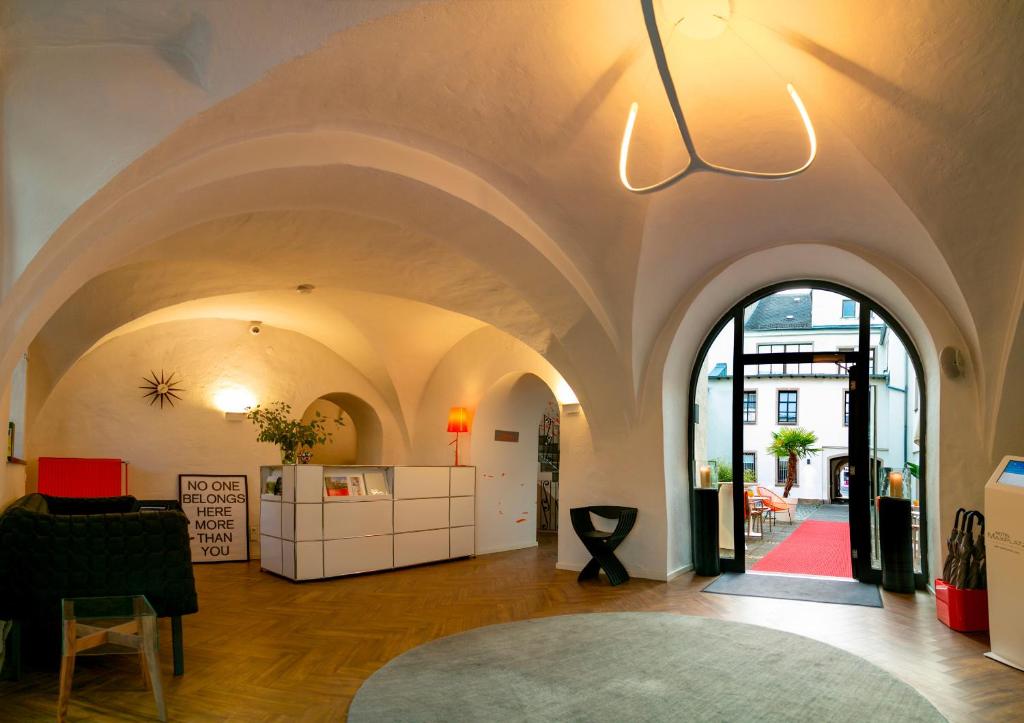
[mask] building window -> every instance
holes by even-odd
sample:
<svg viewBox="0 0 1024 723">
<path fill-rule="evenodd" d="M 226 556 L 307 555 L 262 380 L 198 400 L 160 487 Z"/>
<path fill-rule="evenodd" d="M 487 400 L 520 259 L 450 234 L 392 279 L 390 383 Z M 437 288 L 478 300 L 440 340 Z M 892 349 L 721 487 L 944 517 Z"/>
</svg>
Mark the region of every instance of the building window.
<svg viewBox="0 0 1024 723">
<path fill-rule="evenodd" d="M 781 425 L 788 424 L 796 424 L 798 412 L 798 390 L 779 390 L 777 400 L 777 423 Z"/>
<path fill-rule="evenodd" d="M 743 396 L 743 424 L 755 424 L 757 413 L 757 391 L 744 391 Z"/>
<path fill-rule="evenodd" d="M 775 486 L 784 487 L 788 471 L 788 458 L 777 458 L 776 462 L 776 477 Z M 798 487 L 799 471 L 799 463 L 796 467 L 797 472 L 793 487 Z"/>
<path fill-rule="evenodd" d="M 843 414 L 843 426 L 849 426 L 850 414 L 850 390 L 844 390 L 843 397 L 844 401 Z"/>
<path fill-rule="evenodd" d="M 842 299 L 842 318 L 855 318 L 857 314 L 857 304 L 855 301 L 848 299 Z"/>
<path fill-rule="evenodd" d="M 744 482 L 756 482 L 756 452 L 743 452 L 743 460 Z"/>
<path fill-rule="evenodd" d="M 813 370 L 811 363 L 793 364 L 786 364 L 777 363 L 773 364 L 758 364 L 758 375 L 811 374 Z M 778 343 L 774 344 L 757 344 L 757 354 L 765 354 L 795 352 L 809 352 L 813 350 L 813 343 Z"/>
</svg>

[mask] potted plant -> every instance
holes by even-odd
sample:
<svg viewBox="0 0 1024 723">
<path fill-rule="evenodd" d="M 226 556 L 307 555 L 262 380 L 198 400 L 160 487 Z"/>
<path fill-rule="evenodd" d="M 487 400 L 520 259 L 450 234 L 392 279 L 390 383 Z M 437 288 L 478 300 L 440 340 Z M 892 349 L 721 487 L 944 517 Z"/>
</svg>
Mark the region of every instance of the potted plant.
<svg viewBox="0 0 1024 723">
<path fill-rule="evenodd" d="M 325 443 L 333 439 L 332 432 L 327 429 L 328 418 L 316 411 L 313 418 L 307 423 L 291 418 L 291 406 L 283 402 L 273 402 L 265 408 L 257 405 L 248 410 L 247 417 L 259 430 L 257 441 L 276 444 L 281 451 L 282 464 L 286 465 L 295 464 L 300 453 L 310 450 L 316 445 Z M 339 426 L 343 425 L 342 418 L 337 418 L 332 421 Z"/>
</svg>

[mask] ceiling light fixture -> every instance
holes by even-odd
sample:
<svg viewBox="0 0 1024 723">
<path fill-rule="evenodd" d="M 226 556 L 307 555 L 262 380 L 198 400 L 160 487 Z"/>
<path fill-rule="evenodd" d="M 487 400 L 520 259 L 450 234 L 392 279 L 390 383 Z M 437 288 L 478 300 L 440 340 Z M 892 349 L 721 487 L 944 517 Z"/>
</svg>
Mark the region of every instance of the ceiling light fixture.
<svg viewBox="0 0 1024 723">
<path fill-rule="evenodd" d="M 798 175 L 811 166 L 817 154 L 817 141 L 814 128 L 805 106 L 792 84 L 787 84 L 787 90 L 803 122 L 808 137 L 809 155 L 801 166 L 792 170 L 780 172 L 759 172 L 732 168 L 715 164 L 702 158 L 697 150 L 684 115 L 668 65 L 665 49 L 658 28 L 653 5 L 654 0 L 641 0 L 645 22 L 657 66 L 667 98 L 677 124 L 689 161 L 683 169 L 659 182 L 648 186 L 634 186 L 628 178 L 628 154 L 638 112 L 638 102 L 631 105 L 624 132 L 619 156 L 619 176 L 624 187 L 632 192 L 640 194 L 662 190 L 690 175 L 701 171 L 760 180 L 780 180 Z M 718 25 L 724 29 L 727 17 L 713 10 L 713 3 L 709 5 L 712 14 L 698 23 L 695 18 L 691 18 L 691 25 L 702 28 Z M 685 16 L 676 24 L 681 26 L 688 20 Z M 690 31 L 692 37 L 699 37 Z"/>
</svg>

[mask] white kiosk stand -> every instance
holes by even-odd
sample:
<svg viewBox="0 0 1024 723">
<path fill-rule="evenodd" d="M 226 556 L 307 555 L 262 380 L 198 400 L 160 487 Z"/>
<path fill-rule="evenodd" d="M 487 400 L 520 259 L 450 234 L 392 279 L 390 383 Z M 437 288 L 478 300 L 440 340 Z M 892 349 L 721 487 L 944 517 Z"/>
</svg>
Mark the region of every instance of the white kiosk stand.
<svg viewBox="0 0 1024 723">
<path fill-rule="evenodd" d="M 1000 463 L 985 487 L 985 514 L 989 619 L 992 650 L 985 656 L 1024 671 L 1024 621 L 1021 614 L 1024 609 L 1024 457 L 1007 456 Z"/>
</svg>

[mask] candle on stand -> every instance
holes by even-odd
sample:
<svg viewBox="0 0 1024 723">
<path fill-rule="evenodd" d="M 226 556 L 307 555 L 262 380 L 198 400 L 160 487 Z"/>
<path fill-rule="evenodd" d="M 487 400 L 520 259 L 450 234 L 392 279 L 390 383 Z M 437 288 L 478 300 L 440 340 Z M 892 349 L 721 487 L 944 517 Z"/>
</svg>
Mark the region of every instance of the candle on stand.
<svg viewBox="0 0 1024 723">
<path fill-rule="evenodd" d="M 700 477 L 700 484 L 701 488 L 710 488 L 711 484 L 711 468 L 708 466 L 702 466 L 699 471 Z"/>
<path fill-rule="evenodd" d="M 903 476 L 901 472 L 893 471 L 889 473 L 889 496 L 893 497 L 902 498 L 903 494 L 902 495 Z"/>
</svg>

